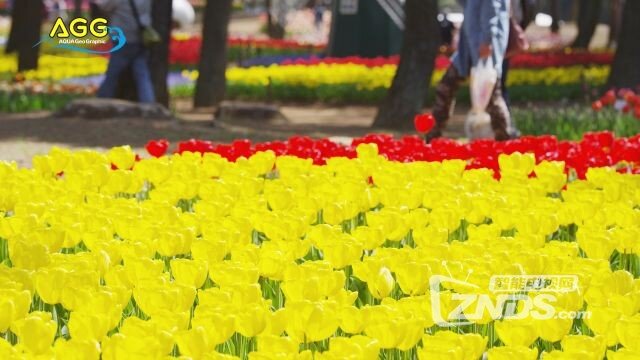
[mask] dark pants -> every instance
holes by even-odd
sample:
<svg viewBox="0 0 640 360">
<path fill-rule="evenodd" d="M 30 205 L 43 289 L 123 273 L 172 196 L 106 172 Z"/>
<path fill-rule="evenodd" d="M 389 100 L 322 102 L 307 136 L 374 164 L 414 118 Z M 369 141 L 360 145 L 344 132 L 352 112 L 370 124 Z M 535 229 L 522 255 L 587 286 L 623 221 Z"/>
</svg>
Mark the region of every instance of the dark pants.
<svg viewBox="0 0 640 360">
<path fill-rule="evenodd" d="M 147 60 L 147 49 L 141 44 L 126 44 L 123 48 L 111 54 L 105 78 L 98 91 L 97 96 L 101 98 L 116 98 L 120 76 L 127 68 L 131 67 L 137 91 L 139 103 L 151 103 L 155 102 L 155 96 Z"/>
<path fill-rule="evenodd" d="M 501 84 L 503 97 L 508 107 L 511 108 L 511 103 L 507 85 L 508 73 L 510 69 L 510 60 L 506 58 L 505 58 L 503 62 L 502 71 Z"/>
<path fill-rule="evenodd" d="M 433 110 L 433 114 L 436 120 L 436 125 L 427 136 L 428 141 L 434 138 L 442 136 L 442 132 L 445 128 L 448 120 L 452 112 L 452 105 L 460 85 L 466 78 L 460 76 L 455 68 L 452 64 L 448 69 L 436 88 L 436 100 Z M 506 140 L 510 138 L 509 131 L 511 121 L 508 107 L 502 95 L 500 78 L 498 80 L 486 110 L 491 117 L 491 124 L 496 140 Z"/>
</svg>

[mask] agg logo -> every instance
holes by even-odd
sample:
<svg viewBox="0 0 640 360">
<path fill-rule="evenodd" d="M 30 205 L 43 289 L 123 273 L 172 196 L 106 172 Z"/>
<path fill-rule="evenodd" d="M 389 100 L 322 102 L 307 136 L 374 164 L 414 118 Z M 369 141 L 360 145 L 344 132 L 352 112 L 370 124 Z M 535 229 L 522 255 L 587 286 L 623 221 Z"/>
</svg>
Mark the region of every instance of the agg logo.
<svg viewBox="0 0 640 360">
<path fill-rule="evenodd" d="M 83 18 L 77 18 L 71 21 L 68 29 L 63 19 L 58 17 L 49 35 L 50 38 L 70 38 L 70 33 L 76 38 L 85 38 L 90 32 L 93 37 L 100 38 L 105 38 L 108 34 L 107 26 L 108 22 L 105 18 L 98 18 L 93 20 L 89 23 L 87 19 Z M 90 26 L 87 26 L 88 22 Z"/>
<path fill-rule="evenodd" d="M 108 20 L 104 18 L 97 18 L 90 21 L 84 18 L 74 18 L 67 24 L 64 19 L 58 18 L 48 34 L 43 36 L 40 41 L 35 46 L 42 44 L 47 44 L 53 47 L 91 54 L 105 54 L 112 53 L 121 49 L 126 43 L 126 37 L 122 30 L 118 27 L 112 27 L 108 26 Z M 110 41 L 113 42 L 113 46 L 108 49 Z"/>
</svg>

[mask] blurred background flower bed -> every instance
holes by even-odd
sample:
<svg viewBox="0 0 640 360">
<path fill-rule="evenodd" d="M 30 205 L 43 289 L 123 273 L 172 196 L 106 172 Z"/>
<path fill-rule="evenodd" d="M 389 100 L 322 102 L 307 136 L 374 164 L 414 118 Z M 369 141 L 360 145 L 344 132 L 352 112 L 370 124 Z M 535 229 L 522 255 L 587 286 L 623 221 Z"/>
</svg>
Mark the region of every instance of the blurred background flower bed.
<svg viewBox="0 0 640 360">
<path fill-rule="evenodd" d="M 399 57 L 362 58 L 358 57 L 332 58 L 322 56 L 323 45 L 316 45 L 287 40 L 266 40 L 242 38 L 229 38 L 229 60 L 233 65 L 227 70 L 229 99 L 287 102 L 317 102 L 331 104 L 374 104 L 383 98 L 392 80 Z M 599 92 L 609 74 L 612 53 L 608 52 L 536 52 L 517 55 L 512 60 L 512 69 L 507 80 L 511 100 L 517 103 L 563 99 L 572 100 L 587 99 Z M 41 57 L 38 70 L 17 73 L 16 56 L 0 55 L 0 83 L 8 84 L 26 80 L 37 80 L 45 85 L 56 82 L 75 85 L 71 88 L 63 86 L 63 92 L 70 88 L 69 97 L 93 94 L 106 69 L 108 59 L 104 57 L 72 57 L 49 54 Z M 174 36 L 171 45 L 170 64 L 173 71 L 169 76 L 170 92 L 177 98 L 192 98 L 198 73 L 195 67 L 199 58 L 200 37 Z M 437 58 L 431 84 L 436 85 L 449 64 L 449 59 L 443 55 Z M 35 110 L 40 109 L 39 101 L 34 101 L 33 106 L 25 105 L 11 107 L 0 104 L 0 111 L 9 112 Z M 5 86 L 1 91 L 8 97 L 15 86 Z M 468 101 L 468 91 L 463 87 L 460 97 L 462 101 Z M 43 98 L 51 87 L 44 86 Z M 48 103 L 64 105 L 63 101 L 52 101 Z M 434 91 L 430 91 L 428 100 L 432 101 Z M 77 89 L 82 86 L 87 87 L 82 92 Z M 46 108 L 55 109 L 55 105 Z"/>
</svg>

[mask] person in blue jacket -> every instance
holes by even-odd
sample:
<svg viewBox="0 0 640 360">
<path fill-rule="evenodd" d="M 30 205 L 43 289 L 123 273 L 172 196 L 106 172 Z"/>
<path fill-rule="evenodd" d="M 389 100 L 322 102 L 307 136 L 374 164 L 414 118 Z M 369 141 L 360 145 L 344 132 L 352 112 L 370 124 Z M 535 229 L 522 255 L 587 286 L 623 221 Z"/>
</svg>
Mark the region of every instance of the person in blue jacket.
<svg viewBox="0 0 640 360">
<path fill-rule="evenodd" d="M 457 51 L 452 56 L 452 62 L 436 89 L 436 100 L 433 110 L 433 114 L 436 120 L 436 125 L 426 136 L 427 141 L 442 136 L 442 132 L 450 115 L 456 92 L 463 81 L 469 77 L 471 68 L 477 64 L 479 60 L 491 58 L 493 64 L 500 78 L 508 43 L 509 33 L 510 0 L 459 0 L 464 9 L 464 19 L 460 33 Z M 509 110 L 501 92 L 500 79 L 498 79 L 486 111 L 491 115 L 491 124 L 496 140 L 506 140 L 512 137 L 512 128 Z"/>
</svg>

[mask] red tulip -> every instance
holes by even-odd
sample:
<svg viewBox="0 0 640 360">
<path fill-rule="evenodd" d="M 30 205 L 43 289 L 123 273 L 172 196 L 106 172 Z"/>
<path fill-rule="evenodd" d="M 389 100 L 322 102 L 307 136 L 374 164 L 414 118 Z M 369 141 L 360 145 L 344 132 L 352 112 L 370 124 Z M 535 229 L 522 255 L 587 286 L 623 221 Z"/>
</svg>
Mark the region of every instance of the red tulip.
<svg viewBox="0 0 640 360">
<path fill-rule="evenodd" d="M 636 119 L 640 120 L 640 105 L 637 105 L 634 110 L 634 115 Z"/>
<path fill-rule="evenodd" d="M 592 103 L 592 109 L 597 112 L 603 109 L 603 105 L 602 101 L 598 100 Z"/>
<path fill-rule="evenodd" d="M 613 133 L 609 131 L 602 131 L 600 132 L 588 132 L 583 135 L 583 139 L 581 143 L 582 146 L 586 146 L 588 148 L 593 148 L 593 152 L 594 152 L 604 147 L 608 148 L 614 143 L 615 137 Z"/>
<path fill-rule="evenodd" d="M 166 154 L 167 151 L 169 147 L 169 143 L 168 140 L 164 139 L 160 139 L 158 140 L 151 140 L 146 144 L 145 148 L 150 155 L 154 157 L 160 157 Z"/>
<path fill-rule="evenodd" d="M 603 104 L 604 105 L 612 105 L 616 100 L 616 95 L 614 90 L 610 90 L 606 92 L 601 99 L 601 101 Z"/>
<path fill-rule="evenodd" d="M 424 114 L 420 114 L 416 115 L 414 119 L 414 123 L 416 130 L 420 133 L 426 133 L 430 131 L 434 127 L 436 123 L 434 116 L 430 113 L 426 113 Z"/>
</svg>

